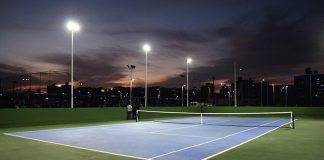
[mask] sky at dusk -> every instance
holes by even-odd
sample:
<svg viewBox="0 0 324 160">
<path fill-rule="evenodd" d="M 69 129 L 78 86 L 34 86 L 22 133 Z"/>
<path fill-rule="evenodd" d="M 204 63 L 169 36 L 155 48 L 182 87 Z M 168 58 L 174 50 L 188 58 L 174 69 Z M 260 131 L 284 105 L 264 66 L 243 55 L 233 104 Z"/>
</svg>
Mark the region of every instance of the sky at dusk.
<svg viewBox="0 0 324 160">
<path fill-rule="evenodd" d="M 148 80 L 149 86 L 156 85 L 170 87 L 179 87 L 184 80 L 179 76 L 186 73 L 186 58 L 190 57 L 194 60 L 190 66 L 190 80 L 191 86 L 198 86 L 212 77 L 216 78 L 218 83 L 233 79 L 233 63 L 236 62 L 238 67 L 244 69 L 237 74 L 246 78 L 251 77 L 256 80 L 264 78 L 272 83 L 291 83 L 294 75 L 302 74 L 307 66 L 324 73 L 324 1 L 317 0 L 173 0 L 30 0 L 0 0 L 0 78 L 25 73 L 47 71 L 60 71 L 69 72 L 70 66 L 71 33 L 65 27 L 67 20 L 74 20 L 81 24 L 81 30 L 74 35 L 75 49 L 75 79 L 83 82 L 88 86 L 97 86 L 109 87 L 128 84 L 129 76 L 129 71 L 126 66 L 130 64 L 135 65 L 135 87 L 144 85 L 145 69 L 145 54 L 142 50 L 143 43 L 150 43 L 152 50 L 148 56 Z"/>
</svg>

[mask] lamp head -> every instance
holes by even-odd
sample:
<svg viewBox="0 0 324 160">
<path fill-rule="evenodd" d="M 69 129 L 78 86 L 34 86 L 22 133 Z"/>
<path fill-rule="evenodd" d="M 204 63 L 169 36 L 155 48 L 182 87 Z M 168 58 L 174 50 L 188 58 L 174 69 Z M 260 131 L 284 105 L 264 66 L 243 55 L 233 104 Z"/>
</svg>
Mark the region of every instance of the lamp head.
<svg viewBox="0 0 324 160">
<path fill-rule="evenodd" d="M 67 26 L 67 28 L 71 31 L 75 32 L 80 30 L 80 26 L 75 22 L 73 21 L 69 21 L 66 26 Z"/>
<path fill-rule="evenodd" d="M 143 47 L 143 49 L 145 52 L 149 52 L 151 49 L 151 47 L 147 44 L 146 43 Z"/>
<path fill-rule="evenodd" d="M 191 58 L 187 58 L 187 62 L 188 64 L 192 62 L 192 59 Z"/>
</svg>

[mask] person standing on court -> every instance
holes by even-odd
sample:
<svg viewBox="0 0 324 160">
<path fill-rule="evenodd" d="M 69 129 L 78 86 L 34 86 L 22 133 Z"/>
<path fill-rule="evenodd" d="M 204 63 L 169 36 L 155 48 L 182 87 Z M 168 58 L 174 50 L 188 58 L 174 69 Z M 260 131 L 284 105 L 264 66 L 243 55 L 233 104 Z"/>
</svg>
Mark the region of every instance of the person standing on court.
<svg viewBox="0 0 324 160">
<path fill-rule="evenodd" d="M 132 112 L 133 108 L 131 104 L 129 104 L 126 106 L 127 114 L 127 120 L 131 120 L 133 117 L 132 116 Z"/>
<path fill-rule="evenodd" d="M 133 106 L 132 110 L 133 108 L 132 113 L 133 119 L 136 119 L 137 115 L 137 110 L 139 110 L 139 107 L 138 103 L 134 102 L 133 104 Z"/>
</svg>

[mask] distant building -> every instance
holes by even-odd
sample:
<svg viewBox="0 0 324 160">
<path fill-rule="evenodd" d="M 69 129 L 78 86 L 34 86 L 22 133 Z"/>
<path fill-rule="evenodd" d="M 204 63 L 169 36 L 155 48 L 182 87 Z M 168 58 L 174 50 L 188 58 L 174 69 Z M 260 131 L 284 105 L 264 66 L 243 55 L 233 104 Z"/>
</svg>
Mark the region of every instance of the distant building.
<svg viewBox="0 0 324 160">
<path fill-rule="evenodd" d="M 213 92 L 214 94 L 214 87 L 212 83 L 207 83 L 203 86 L 201 86 L 200 92 L 201 98 L 204 103 L 213 103 L 214 99 L 213 94 L 214 96 Z"/>
<path fill-rule="evenodd" d="M 295 76 L 294 79 L 294 84 L 296 100 L 296 104 L 299 106 L 316 106 L 323 105 L 324 103 L 324 74 L 318 74 L 318 70 L 313 72 L 310 68 L 307 68 L 304 75 Z"/>
<path fill-rule="evenodd" d="M 227 97 L 231 95 L 230 91 L 230 87 L 225 85 L 222 85 L 220 91 L 219 97 L 222 98 L 229 98 Z"/>
<path fill-rule="evenodd" d="M 260 94 L 261 94 L 260 88 L 251 78 L 247 79 L 243 79 L 242 77 L 239 77 L 236 83 L 237 83 L 237 104 L 243 106 L 255 105 L 259 105 Z M 232 85 L 231 88 L 233 96 L 231 97 L 234 97 L 234 83 L 230 84 Z"/>
<path fill-rule="evenodd" d="M 273 87 L 271 87 L 269 82 L 265 81 L 261 80 L 263 81 L 258 82 L 257 85 L 258 91 L 259 93 L 257 94 L 258 100 L 258 104 L 261 106 L 268 106 L 273 105 Z"/>
<path fill-rule="evenodd" d="M 221 88 L 219 93 L 217 97 L 218 97 L 217 100 L 217 104 L 220 105 L 232 105 L 232 96 L 231 91 L 229 86 L 225 85 L 221 85 Z"/>
<path fill-rule="evenodd" d="M 258 94 L 256 86 L 254 82 L 251 78 L 245 80 L 241 78 L 239 78 L 237 82 L 237 91 L 238 103 L 242 105 L 256 105 L 257 94 Z"/>
<path fill-rule="evenodd" d="M 296 104 L 295 91 L 294 86 L 292 85 L 272 85 L 272 104 L 275 106 L 294 106 Z"/>
</svg>

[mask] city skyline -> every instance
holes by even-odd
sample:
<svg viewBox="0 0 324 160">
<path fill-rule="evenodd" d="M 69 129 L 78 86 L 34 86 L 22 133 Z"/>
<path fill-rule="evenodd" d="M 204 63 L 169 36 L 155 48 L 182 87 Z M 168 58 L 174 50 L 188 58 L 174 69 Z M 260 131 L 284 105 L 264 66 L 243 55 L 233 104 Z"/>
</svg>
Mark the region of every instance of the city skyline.
<svg viewBox="0 0 324 160">
<path fill-rule="evenodd" d="M 110 87 L 128 84 L 129 78 L 129 71 L 126 66 L 131 64 L 136 66 L 134 85 L 139 86 L 144 86 L 145 63 L 145 53 L 141 50 L 143 43 L 149 43 L 153 49 L 148 56 L 148 86 L 154 86 L 179 87 L 180 75 L 186 75 L 186 57 L 193 57 L 193 62 L 190 66 L 190 84 L 199 84 L 213 77 L 217 78 L 217 83 L 232 81 L 233 69 L 233 62 L 237 63 L 238 67 L 243 69 L 238 75 L 255 79 L 265 79 L 274 83 L 291 83 L 294 75 L 302 74 L 306 66 L 320 71 L 324 71 L 323 36 L 323 20 L 324 15 L 321 9 L 323 2 L 317 1 L 272 1 L 234 0 L 223 2 L 217 1 L 138 1 L 120 1 L 116 4 L 112 1 L 17 1 L 13 1 L 1 1 L 0 53 L 2 57 L 0 61 L 0 76 L 2 77 L 33 72 L 50 71 L 69 71 L 70 61 L 70 35 L 64 24 L 70 19 L 74 19 L 80 23 L 82 30 L 75 35 L 75 76 L 77 81 L 82 81 L 88 86 L 95 86 Z"/>
</svg>

